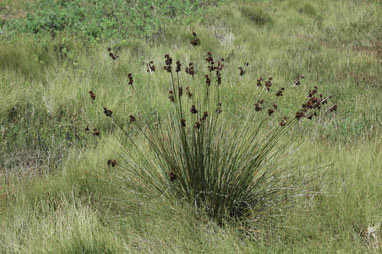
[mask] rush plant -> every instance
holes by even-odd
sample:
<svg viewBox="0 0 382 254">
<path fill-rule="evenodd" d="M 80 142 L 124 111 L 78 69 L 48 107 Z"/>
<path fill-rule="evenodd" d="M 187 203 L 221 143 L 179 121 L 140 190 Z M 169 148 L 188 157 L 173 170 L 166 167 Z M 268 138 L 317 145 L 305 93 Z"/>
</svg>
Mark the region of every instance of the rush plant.
<svg viewBox="0 0 382 254">
<path fill-rule="evenodd" d="M 283 96 L 284 88 L 271 92 L 272 76 L 265 82 L 261 77 L 257 81 L 252 98 L 249 103 L 250 111 L 245 117 L 236 121 L 228 121 L 224 116 L 224 105 L 230 102 L 224 101 L 221 93 L 223 72 L 225 67 L 224 59 L 215 61 L 210 51 L 206 58 L 207 68 L 206 73 L 196 72 L 193 63 L 187 63 L 186 74 L 181 75 L 183 66 L 179 60 L 173 67 L 173 60 L 170 55 L 165 56 L 164 70 L 168 72 L 170 81 L 168 95 L 171 105 L 167 115 L 159 117 L 155 124 L 143 124 L 135 116 L 130 117 L 131 127 L 137 128 L 146 142 L 138 142 L 126 132 L 132 145 L 121 157 L 121 167 L 126 169 L 128 173 L 123 179 L 130 189 L 140 190 L 144 193 L 163 195 L 171 199 L 185 200 L 205 211 L 212 217 L 220 221 L 229 218 L 254 218 L 271 206 L 279 205 L 289 199 L 290 193 L 296 186 L 296 178 L 292 171 L 286 171 L 284 160 L 288 150 L 294 143 L 289 135 L 284 135 L 303 118 L 311 119 L 316 116 L 328 99 L 321 94 L 317 97 L 317 86 L 309 92 L 307 102 L 292 116 L 281 116 L 279 107 L 274 101 Z"/>
</svg>

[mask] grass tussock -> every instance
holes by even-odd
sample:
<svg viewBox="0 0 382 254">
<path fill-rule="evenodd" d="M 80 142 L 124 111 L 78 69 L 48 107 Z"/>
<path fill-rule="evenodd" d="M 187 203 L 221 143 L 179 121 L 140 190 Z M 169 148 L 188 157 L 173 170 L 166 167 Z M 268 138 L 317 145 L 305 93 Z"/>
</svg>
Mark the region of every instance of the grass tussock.
<svg viewBox="0 0 382 254">
<path fill-rule="evenodd" d="M 303 118 L 313 119 L 327 103 L 330 98 L 318 93 L 317 87 L 309 91 L 306 103 L 292 116 L 279 117 L 280 105 L 276 104 L 278 98 L 283 96 L 286 88 L 272 89 L 272 76 L 266 81 L 259 77 L 253 91 L 253 96 L 250 101 L 255 101 L 252 111 L 239 122 L 232 123 L 224 120 L 224 107 L 229 103 L 221 100 L 220 88 L 224 86 L 223 75 L 225 64 L 224 59 L 215 60 L 209 51 L 206 57 L 207 71 L 204 75 L 204 84 L 200 85 L 202 69 L 196 74 L 194 63 L 186 64 L 185 72 L 182 76 L 182 64 L 178 59 L 174 67 L 172 57 L 166 53 L 164 68 L 170 77 L 168 98 L 171 103 L 170 113 L 151 124 L 142 126 L 136 124 L 137 118 L 130 114 L 130 122 L 145 138 L 150 152 L 145 151 L 131 136 L 130 131 L 126 129 L 126 134 L 133 145 L 122 156 L 122 167 L 133 173 L 124 177 L 128 186 L 147 193 L 153 192 L 174 199 L 186 200 L 197 207 L 206 210 L 210 216 L 221 221 L 227 217 L 257 219 L 263 211 L 272 206 L 281 207 L 281 203 L 286 203 L 289 196 L 297 196 L 293 191 L 298 181 L 293 171 L 284 172 L 286 166 L 279 162 L 286 156 L 285 152 L 295 145 L 291 139 L 283 139 L 289 129 Z M 104 106 L 104 114 L 111 119 L 114 113 Z M 322 111 L 333 112 L 337 111 L 337 105 L 333 105 Z M 244 76 L 247 65 L 239 68 L 238 76 Z M 197 46 L 198 37 L 195 32 L 190 44 Z M 302 74 L 294 81 L 294 86 L 301 86 Z M 114 168 L 117 164 L 117 160 L 110 159 L 108 165 Z M 133 77 L 129 74 L 129 83 L 133 88 Z M 110 48 L 111 59 L 117 60 Z M 155 72 L 149 62 L 149 71 Z M 95 96 L 91 90 L 90 95 L 94 101 Z M 273 114 L 278 115 L 275 120 Z M 270 127 L 270 131 L 263 130 Z"/>
</svg>

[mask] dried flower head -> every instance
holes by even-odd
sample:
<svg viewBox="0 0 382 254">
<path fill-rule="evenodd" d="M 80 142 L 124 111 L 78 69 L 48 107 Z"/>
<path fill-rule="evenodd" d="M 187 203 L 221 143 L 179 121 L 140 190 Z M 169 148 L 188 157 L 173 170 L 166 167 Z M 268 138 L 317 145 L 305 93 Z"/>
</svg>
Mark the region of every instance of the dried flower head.
<svg viewBox="0 0 382 254">
<path fill-rule="evenodd" d="M 262 110 L 262 108 L 259 103 L 255 103 L 255 111 L 258 112 Z"/>
<path fill-rule="evenodd" d="M 265 85 L 267 92 L 269 92 L 272 85 L 272 77 L 269 77 L 271 78 L 267 80 L 269 81 L 266 81 Z"/>
<path fill-rule="evenodd" d="M 154 71 L 155 73 L 156 68 L 153 61 L 150 61 L 147 65 L 147 72 L 153 73 Z"/>
<path fill-rule="evenodd" d="M 171 102 L 174 102 L 175 100 L 174 94 L 172 90 L 169 90 L 169 98 Z"/>
<path fill-rule="evenodd" d="M 295 117 L 296 115 L 297 120 L 299 120 L 305 116 L 305 113 L 302 111 L 297 111 Z"/>
<path fill-rule="evenodd" d="M 193 36 L 193 39 L 189 42 L 194 46 L 200 45 L 200 40 L 197 36 L 195 32 L 192 32 Z"/>
<path fill-rule="evenodd" d="M 214 61 L 213 61 L 209 63 L 208 67 L 207 67 L 210 72 L 214 71 L 215 69 L 216 71 L 216 68 L 214 64 Z"/>
<path fill-rule="evenodd" d="M 186 121 L 183 117 L 180 121 L 181 123 L 181 127 L 186 127 Z"/>
<path fill-rule="evenodd" d="M 222 81 L 221 74 L 220 70 L 217 70 L 216 72 L 217 82 L 218 86 L 219 84 L 220 86 Z"/>
<path fill-rule="evenodd" d="M 89 91 L 90 96 L 93 101 L 94 99 L 95 101 L 96 97 L 93 91 Z"/>
<path fill-rule="evenodd" d="M 337 111 L 337 104 L 334 105 L 328 109 L 329 112 L 333 112 Z"/>
<path fill-rule="evenodd" d="M 257 79 L 257 85 L 256 83 L 257 87 L 262 87 L 262 83 L 263 79 L 264 78 L 260 77 Z"/>
<path fill-rule="evenodd" d="M 206 73 L 205 77 L 206 81 L 205 81 L 208 87 L 209 85 L 210 87 L 211 81 L 208 75 Z"/>
<path fill-rule="evenodd" d="M 98 129 L 94 128 L 93 131 L 93 135 L 96 136 L 100 136 L 100 131 Z"/>
<path fill-rule="evenodd" d="M 312 98 L 317 92 L 318 90 L 317 86 L 314 86 L 314 89 L 309 91 L 308 96 L 308 97 Z M 322 98 L 322 94 L 320 94 L 320 98 Z"/>
<path fill-rule="evenodd" d="M 214 61 L 213 58 L 212 54 L 213 53 L 209 52 L 208 51 L 207 56 L 205 59 L 207 63 L 210 63 Z"/>
<path fill-rule="evenodd" d="M 180 86 L 178 89 L 178 94 L 180 98 L 183 94 L 183 87 Z"/>
<path fill-rule="evenodd" d="M 201 121 L 205 121 L 206 120 L 208 116 L 208 112 L 206 110 L 203 114 L 202 119 L 201 117 Z"/>
<path fill-rule="evenodd" d="M 119 56 L 110 51 L 109 54 L 109 55 L 114 61 L 118 59 L 119 57 Z"/>
<path fill-rule="evenodd" d="M 201 125 L 202 124 L 198 121 L 197 121 L 194 126 L 195 129 L 200 129 Z"/>
<path fill-rule="evenodd" d="M 301 81 L 304 77 L 304 75 L 302 74 L 298 76 L 294 82 L 294 86 L 300 85 L 301 83 Z"/>
<path fill-rule="evenodd" d="M 129 118 L 130 122 L 135 122 L 136 121 L 136 117 L 132 115 L 130 115 Z"/>
<path fill-rule="evenodd" d="M 276 96 L 281 97 L 279 96 L 283 96 L 283 94 L 284 88 L 280 88 L 276 93 Z"/>
<path fill-rule="evenodd" d="M 218 61 L 216 69 L 217 70 L 221 71 L 224 67 L 224 58 L 222 58 Z"/>
<path fill-rule="evenodd" d="M 133 80 L 132 74 L 130 72 L 128 75 L 129 82 L 127 83 L 132 86 L 134 81 Z"/>
<path fill-rule="evenodd" d="M 222 104 L 220 101 L 217 105 L 216 113 L 218 114 L 222 113 Z"/>
<path fill-rule="evenodd" d="M 195 105 L 192 105 L 191 109 L 190 110 L 191 113 L 194 114 L 198 113 L 197 109 L 196 109 Z"/>
<path fill-rule="evenodd" d="M 176 71 L 178 74 L 181 70 L 181 63 L 178 59 L 176 62 Z"/>
<path fill-rule="evenodd" d="M 171 182 L 173 182 L 177 180 L 177 178 L 176 174 L 172 171 L 168 174 L 169 176 L 169 178 Z"/>
<path fill-rule="evenodd" d="M 165 64 L 164 68 L 167 72 L 171 73 L 172 71 L 172 61 L 173 61 L 171 57 L 170 58 L 169 54 L 166 54 L 165 57 Z"/>
<path fill-rule="evenodd" d="M 114 159 L 110 159 L 107 161 L 107 165 L 113 167 L 115 167 L 117 165 L 117 161 Z"/>
<path fill-rule="evenodd" d="M 268 115 L 270 116 L 274 113 L 274 109 L 270 108 L 269 110 L 268 108 Z"/>
<path fill-rule="evenodd" d="M 245 74 L 245 71 L 243 67 L 239 67 L 238 69 L 240 70 L 239 75 L 242 76 Z"/>
<path fill-rule="evenodd" d="M 280 126 L 282 127 L 286 125 L 287 121 L 287 117 L 285 116 L 280 122 Z"/>
<path fill-rule="evenodd" d="M 102 108 L 104 109 L 104 114 L 109 117 L 111 117 L 113 113 L 111 110 L 106 107 Z"/>
<path fill-rule="evenodd" d="M 188 67 L 186 67 L 186 73 L 192 76 L 192 78 L 195 74 L 194 66 L 192 62 L 190 62 Z"/>
<path fill-rule="evenodd" d="M 193 95 L 190 90 L 188 86 L 187 85 L 186 90 L 187 96 L 191 99 Z"/>
</svg>

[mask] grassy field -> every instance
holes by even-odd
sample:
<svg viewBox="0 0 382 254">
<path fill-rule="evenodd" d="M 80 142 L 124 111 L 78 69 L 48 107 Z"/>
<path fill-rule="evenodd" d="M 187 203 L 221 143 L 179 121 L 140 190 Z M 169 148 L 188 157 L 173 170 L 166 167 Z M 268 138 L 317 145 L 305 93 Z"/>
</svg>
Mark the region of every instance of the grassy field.
<svg viewBox="0 0 382 254">
<path fill-rule="evenodd" d="M 91 5 L 92 1 L 74 0 L 59 6 L 58 1 L 0 1 L 0 253 L 379 253 L 382 248 L 382 184 L 382 75 L 382 3 L 378 1 L 336 0 L 302 1 L 194 1 L 131 1 L 131 8 L 121 8 L 123 1 L 115 1 L 116 5 Z M 225 62 L 220 93 L 224 100 L 222 116 L 231 130 L 241 127 L 242 120 L 254 110 L 253 96 L 261 92 L 256 87 L 257 78 L 273 76 L 273 93 L 284 86 L 286 94 L 277 101 L 285 107 L 279 108 L 265 129 L 275 129 L 283 115 L 293 115 L 310 90 L 317 86 L 320 92 L 331 95 L 330 104 L 339 106 L 335 112 L 323 112 L 311 121 L 304 119 L 291 127 L 281 141 L 293 140 L 289 154 L 282 159 L 280 164 L 300 176 L 296 188 L 300 192 L 285 205 L 262 211 L 262 218 L 252 217 L 246 220 L 217 221 L 191 203 L 181 199 L 172 199 L 130 189 L 120 177 L 128 175 L 120 160 L 128 156 L 132 145 L 115 125 L 128 125 L 131 114 L 151 124 L 156 124 L 158 114 L 166 116 L 172 105 L 167 96 L 171 77 L 163 69 L 166 53 L 182 63 L 182 82 L 196 86 L 204 85 L 205 59 L 208 51 Z M 134 127 L 130 132 L 147 157 L 153 156 L 141 132 Z M 190 62 L 194 62 L 197 74 L 195 80 L 186 75 L 183 70 Z M 157 68 L 154 74 L 147 73 L 147 65 L 152 60 Z M 201 45 L 191 46 L 192 32 L 197 34 Z M 113 121 L 103 113 L 103 106 L 113 110 Z M 301 73 L 305 76 L 299 87 L 292 84 Z M 119 57 L 115 62 L 109 55 L 108 47 Z M 115 168 L 107 164 L 111 158 L 119 162 Z M 133 74 L 134 86 L 129 85 L 128 73 Z M 89 13 L 99 9 L 95 19 L 89 18 Z M 97 20 L 107 13 L 111 14 L 109 19 Z M 241 76 L 238 67 L 245 67 L 245 74 Z M 94 92 L 96 100 L 90 99 L 89 90 Z M 99 131 L 100 136 L 92 135 L 94 127 Z M 146 8 L 147 2 L 152 2 L 154 7 Z"/>
</svg>

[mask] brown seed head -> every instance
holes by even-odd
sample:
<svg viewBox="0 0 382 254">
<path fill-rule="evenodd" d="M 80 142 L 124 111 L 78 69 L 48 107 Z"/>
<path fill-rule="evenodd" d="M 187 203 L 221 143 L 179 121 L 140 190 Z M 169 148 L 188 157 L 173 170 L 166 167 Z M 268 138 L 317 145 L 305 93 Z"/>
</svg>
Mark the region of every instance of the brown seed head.
<svg viewBox="0 0 382 254">
<path fill-rule="evenodd" d="M 191 109 L 190 110 L 191 113 L 194 114 L 198 113 L 197 109 L 196 109 L 195 105 L 192 105 Z"/>
<path fill-rule="evenodd" d="M 276 96 L 281 97 L 279 96 L 283 96 L 283 94 L 284 88 L 280 88 L 276 93 Z"/>
<path fill-rule="evenodd" d="M 171 73 L 172 71 L 172 59 L 167 53 L 165 56 L 165 64 L 164 68 L 167 72 Z"/>
<path fill-rule="evenodd" d="M 192 76 L 192 78 L 195 74 L 194 66 L 192 62 L 190 62 L 188 67 L 186 67 L 186 73 Z"/>
<path fill-rule="evenodd" d="M 190 90 L 188 86 L 186 88 L 186 92 L 189 98 L 191 99 L 193 95 Z"/>
<path fill-rule="evenodd" d="M 104 109 L 104 114 L 109 117 L 111 117 L 113 113 L 110 109 L 107 109 L 107 107 L 102 108 Z"/>
<path fill-rule="evenodd" d="M 298 111 L 297 110 L 296 115 L 297 120 L 299 120 L 305 116 L 305 113 L 302 111 Z"/>
<path fill-rule="evenodd" d="M 217 105 L 216 113 L 218 114 L 222 113 L 222 104 L 220 101 Z"/>
<path fill-rule="evenodd" d="M 262 83 L 263 79 L 264 78 L 260 77 L 257 79 L 257 85 L 256 83 L 257 87 L 262 87 Z"/>
<path fill-rule="evenodd" d="M 130 122 L 135 122 L 136 121 L 136 117 L 135 117 L 132 115 L 130 115 L 129 118 Z"/>
<path fill-rule="evenodd" d="M 98 136 L 100 136 L 100 131 L 98 129 L 94 128 L 93 131 L 93 135 Z"/>
<path fill-rule="evenodd" d="M 334 105 L 328 109 L 329 112 L 333 112 L 337 111 L 337 104 Z"/>
<path fill-rule="evenodd" d="M 177 180 L 177 177 L 175 173 L 171 171 L 168 175 L 169 175 L 169 178 L 171 182 L 173 182 Z"/>
<path fill-rule="evenodd" d="M 193 46 L 196 46 L 200 44 L 200 41 L 195 32 L 191 33 L 193 34 L 193 39 L 190 41 Z"/>
<path fill-rule="evenodd" d="M 180 122 L 181 122 L 181 127 L 186 127 L 186 121 L 183 117 Z"/>
<path fill-rule="evenodd" d="M 255 111 L 258 112 L 262 110 L 262 108 L 259 103 L 255 103 Z"/>
<path fill-rule="evenodd" d="M 280 126 L 282 127 L 286 125 L 287 121 L 287 117 L 284 117 L 280 122 Z"/>
<path fill-rule="evenodd" d="M 116 55 L 112 52 L 110 52 L 109 55 L 113 60 L 117 60 L 119 57 L 120 56 Z"/>
<path fill-rule="evenodd" d="M 149 73 L 155 72 L 156 68 L 153 61 L 150 61 L 147 65 L 147 72 L 151 72 Z"/>
<path fill-rule="evenodd" d="M 304 77 L 304 75 L 302 74 L 298 76 L 294 82 L 294 86 L 300 85 L 301 83 L 301 81 Z"/>
<path fill-rule="evenodd" d="M 94 99 L 95 101 L 96 97 L 93 91 L 89 91 L 90 96 L 93 101 Z"/>
<path fill-rule="evenodd" d="M 206 81 L 205 81 L 208 87 L 209 85 L 210 87 L 211 81 L 208 75 L 205 75 Z"/>
<path fill-rule="evenodd" d="M 181 63 L 178 59 L 176 62 L 176 71 L 178 74 L 181 70 Z"/>
<path fill-rule="evenodd" d="M 201 117 L 201 121 L 205 121 L 206 120 L 208 116 L 208 112 L 206 110 L 203 114 L 202 119 Z"/>
<path fill-rule="evenodd" d="M 183 94 L 183 87 L 179 87 L 178 89 L 179 95 L 180 98 Z"/>
<path fill-rule="evenodd" d="M 130 72 L 128 75 L 129 80 L 128 84 L 132 86 L 134 81 L 133 80 L 132 74 Z"/>
<path fill-rule="evenodd" d="M 194 126 L 194 128 L 199 129 L 200 129 L 201 125 L 202 124 L 198 121 L 197 121 Z"/>
<path fill-rule="evenodd" d="M 245 71 L 243 67 L 239 67 L 238 69 L 240 70 L 239 75 L 242 76 L 245 74 Z"/>
<path fill-rule="evenodd" d="M 107 161 L 107 165 L 113 167 L 115 167 L 117 165 L 117 161 L 114 159 L 110 159 Z"/>
</svg>

